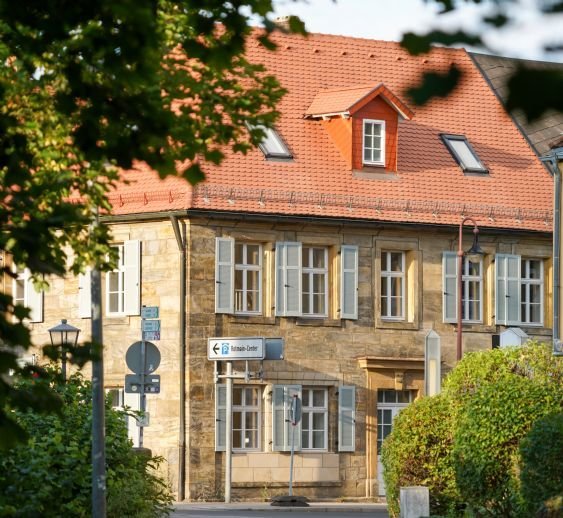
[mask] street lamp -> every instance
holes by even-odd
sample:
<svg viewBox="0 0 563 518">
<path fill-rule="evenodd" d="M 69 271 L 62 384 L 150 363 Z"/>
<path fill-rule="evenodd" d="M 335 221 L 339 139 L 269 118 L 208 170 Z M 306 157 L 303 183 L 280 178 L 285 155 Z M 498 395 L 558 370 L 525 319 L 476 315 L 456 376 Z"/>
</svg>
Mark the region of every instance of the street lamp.
<svg viewBox="0 0 563 518">
<path fill-rule="evenodd" d="M 463 285 L 462 281 L 463 273 L 463 259 L 464 255 L 471 256 L 477 255 L 481 256 L 485 254 L 480 247 L 478 241 L 479 230 L 477 224 L 473 218 L 469 217 L 465 217 L 461 222 L 459 226 L 459 233 L 457 259 L 457 315 L 457 341 L 456 358 L 459 363 L 462 357 L 462 289 Z M 467 221 L 474 225 L 473 233 L 474 235 L 473 245 L 465 254 L 462 247 L 463 231 L 463 226 Z"/>
<path fill-rule="evenodd" d="M 48 329 L 52 345 L 61 347 L 61 368 L 63 380 L 66 380 L 66 355 L 68 347 L 76 347 L 80 330 L 80 329 L 68 324 L 66 319 L 62 319 L 60 324 L 57 325 L 52 328 Z"/>
</svg>

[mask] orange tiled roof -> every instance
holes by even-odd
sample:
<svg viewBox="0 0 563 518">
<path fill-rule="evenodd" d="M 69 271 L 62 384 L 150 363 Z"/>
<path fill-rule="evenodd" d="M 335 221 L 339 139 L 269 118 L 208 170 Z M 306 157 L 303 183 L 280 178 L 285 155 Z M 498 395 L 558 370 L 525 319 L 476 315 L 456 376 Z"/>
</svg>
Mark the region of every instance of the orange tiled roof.
<svg viewBox="0 0 563 518">
<path fill-rule="evenodd" d="M 263 63 L 288 91 L 279 106 L 282 116 L 276 126 L 294 156 L 293 161 L 266 160 L 258 148 L 246 155 L 229 153 L 221 166 L 207 165 L 207 180 L 194 188 L 177 178 L 160 181 L 155 173 L 139 166 L 140 171 L 128 172 L 127 177 L 138 179 L 135 184 L 120 187 L 111 196 L 115 214 L 121 214 L 186 209 L 322 217 L 350 218 L 374 221 L 441 224 L 458 224 L 462 215 L 471 215 L 484 227 L 547 231 L 552 229 L 552 180 L 524 138 L 513 123 L 464 49 L 436 48 L 426 56 L 411 56 L 396 43 L 317 34 L 306 37 L 278 34 L 274 36 L 278 50 L 272 53 L 251 39 L 248 44 L 247 56 L 251 62 Z M 381 82 L 401 100 L 406 99 L 405 90 L 416 83 L 422 72 L 432 70 L 444 71 L 454 62 L 463 73 L 461 83 L 449 97 L 434 99 L 426 105 L 415 109 L 411 120 L 401 120 L 399 124 L 397 173 L 365 176 L 351 171 L 321 122 L 304 117 L 321 92 L 342 92 L 342 97 L 334 95 L 331 100 L 358 99 Z M 439 137 L 441 133 L 465 135 L 489 171 L 489 176 L 464 175 Z"/>
</svg>

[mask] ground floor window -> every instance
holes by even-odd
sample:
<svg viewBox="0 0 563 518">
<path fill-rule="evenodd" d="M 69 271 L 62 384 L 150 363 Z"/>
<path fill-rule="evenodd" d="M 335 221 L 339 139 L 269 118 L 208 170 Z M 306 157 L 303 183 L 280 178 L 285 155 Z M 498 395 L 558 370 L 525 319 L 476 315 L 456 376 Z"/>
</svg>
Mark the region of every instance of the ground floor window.
<svg viewBox="0 0 563 518">
<path fill-rule="evenodd" d="M 256 450 L 260 448 L 260 418 L 261 400 L 259 387 L 253 387 L 235 386 L 233 388 L 232 435 L 233 449 Z"/>
<path fill-rule="evenodd" d="M 303 388 L 302 393 L 302 421 L 301 425 L 302 441 L 302 450 L 313 449 L 323 450 L 327 449 L 327 441 L 328 435 L 327 430 L 328 426 L 328 392 L 326 388 Z"/>
</svg>

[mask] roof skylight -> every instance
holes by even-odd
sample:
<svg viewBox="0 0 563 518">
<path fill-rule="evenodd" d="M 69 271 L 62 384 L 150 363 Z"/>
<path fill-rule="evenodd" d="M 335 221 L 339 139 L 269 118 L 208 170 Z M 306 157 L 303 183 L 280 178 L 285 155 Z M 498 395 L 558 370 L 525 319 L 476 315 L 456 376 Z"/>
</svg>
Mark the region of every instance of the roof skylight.
<svg viewBox="0 0 563 518">
<path fill-rule="evenodd" d="M 266 158 L 275 158 L 288 159 L 292 158 L 292 155 L 281 137 L 276 130 L 260 125 L 255 127 L 262 130 L 265 134 L 263 139 L 259 146 Z"/>
<path fill-rule="evenodd" d="M 483 164 L 470 144 L 465 136 L 461 135 L 454 135 L 442 134 L 441 137 L 451 153 L 463 170 L 464 172 L 487 173 L 488 169 Z"/>
</svg>

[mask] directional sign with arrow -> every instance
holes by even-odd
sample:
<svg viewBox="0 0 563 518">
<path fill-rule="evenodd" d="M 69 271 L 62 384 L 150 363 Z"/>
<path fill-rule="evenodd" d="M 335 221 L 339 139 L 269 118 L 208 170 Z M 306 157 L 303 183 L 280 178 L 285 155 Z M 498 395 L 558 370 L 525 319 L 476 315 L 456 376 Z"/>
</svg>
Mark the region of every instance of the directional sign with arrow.
<svg viewBox="0 0 563 518">
<path fill-rule="evenodd" d="M 208 359 L 217 361 L 226 360 L 235 360 L 239 359 L 246 360 L 257 359 L 259 360 L 264 359 L 265 353 L 264 338 L 260 337 L 234 338 L 226 338 L 218 337 L 218 338 L 208 338 Z"/>
</svg>

